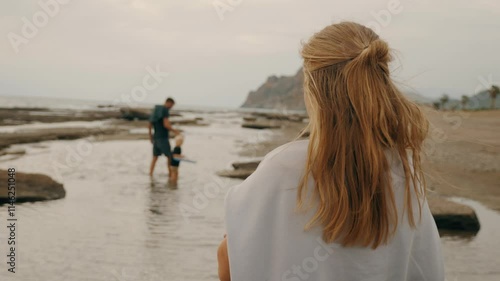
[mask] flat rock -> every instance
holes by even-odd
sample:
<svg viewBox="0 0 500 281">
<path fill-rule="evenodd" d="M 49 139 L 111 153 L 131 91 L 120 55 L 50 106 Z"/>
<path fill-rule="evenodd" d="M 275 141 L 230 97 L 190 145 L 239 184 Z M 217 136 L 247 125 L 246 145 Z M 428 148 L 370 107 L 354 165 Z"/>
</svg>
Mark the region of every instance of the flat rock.
<svg viewBox="0 0 500 281">
<path fill-rule="evenodd" d="M 0 152 L 0 156 L 9 155 L 24 155 L 26 152 L 26 150 L 20 148 L 16 149 L 8 148 L 10 149 L 1 150 Z"/>
<path fill-rule="evenodd" d="M 103 120 L 119 118 L 121 115 L 117 109 L 103 110 L 85 110 L 63 109 L 33 108 L 0 108 L 0 126 L 29 124 L 34 122 L 43 123 L 69 122 L 71 121 L 88 121 Z"/>
<path fill-rule="evenodd" d="M 120 108 L 120 113 L 122 114 L 122 118 L 128 120 L 148 120 L 151 114 L 152 109 L 138 108 L 133 108 L 123 107 L 125 108 Z"/>
<path fill-rule="evenodd" d="M 203 121 L 205 120 L 201 117 L 191 118 L 177 118 L 175 117 L 170 119 L 171 123 L 174 125 L 193 126 L 205 126 L 210 125 L 207 123 Z"/>
<path fill-rule="evenodd" d="M 13 144 L 33 143 L 51 140 L 72 140 L 94 135 L 102 136 L 103 135 L 118 133 L 125 130 L 120 128 L 114 127 L 88 128 L 66 128 L 63 127 L 59 128 L 50 128 L 38 129 L 30 131 L 25 131 L 10 133 L 0 134 L 0 149 L 6 149 L 8 152 L 8 147 Z"/>
<path fill-rule="evenodd" d="M 219 176 L 224 177 L 241 179 L 245 179 L 251 175 L 254 171 L 254 169 L 238 169 L 236 170 L 226 170 L 220 171 L 216 174 Z"/>
<path fill-rule="evenodd" d="M 257 169 L 257 168 L 260 163 L 262 159 L 255 159 L 257 160 L 253 160 L 237 162 L 232 163 L 233 168 L 236 170 L 240 169 L 245 170 L 253 170 Z"/>
<path fill-rule="evenodd" d="M 66 193 L 63 185 L 57 182 L 48 176 L 41 174 L 37 174 L 21 173 L 16 171 L 15 175 L 16 183 L 15 187 L 16 202 L 29 202 L 51 200 L 59 199 L 65 197 Z M 7 170 L 0 170 L 0 182 L 4 183 L 4 187 L 0 189 L 0 204 L 9 202 L 8 192 L 7 188 L 8 174 Z"/>
<path fill-rule="evenodd" d="M 308 118 L 307 114 L 297 114 L 277 113 L 269 113 L 259 112 L 256 112 L 252 113 L 253 116 L 265 118 L 269 120 L 279 120 L 284 121 L 299 122 L 303 122 L 304 119 Z"/>
<path fill-rule="evenodd" d="M 442 230 L 458 231 L 473 232 L 477 232 L 480 228 L 480 224 L 475 212 L 471 207 L 450 201 L 442 197 L 431 195 L 427 196 L 429 207 L 439 229 Z"/>
<path fill-rule="evenodd" d="M 149 118 L 153 109 L 154 108 L 138 108 L 126 107 L 122 107 L 121 109 L 120 107 L 121 118 L 128 120 L 149 120 Z M 170 113 L 170 117 L 181 117 L 182 115 L 180 112 L 176 111 L 171 111 Z"/>
<path fill-rule="evenodd" d="M 247 117 L 243 117 L 243 120 L 247 122 L 253 122 L 257 121 L 257 117 L 253 117 L 249 116 Z"/>
<path fill-rule="evenodd" d="M 276 129 L 281 128 L 281 126 L 273 123 L 261 122 L 246 122 L 242 124 L 243 129 L 244 128 L 259 129 Z"/>
</svg>

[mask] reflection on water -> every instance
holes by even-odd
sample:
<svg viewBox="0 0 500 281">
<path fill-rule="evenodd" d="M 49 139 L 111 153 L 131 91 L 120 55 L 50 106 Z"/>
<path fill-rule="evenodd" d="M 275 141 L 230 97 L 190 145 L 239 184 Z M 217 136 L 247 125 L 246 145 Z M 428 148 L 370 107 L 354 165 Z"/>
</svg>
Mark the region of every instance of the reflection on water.
<svg viewBox="0 0 500 281">
<path fill-rule="evenodd" d="M 149 141 L 114 141 L 93 143 L 91 152 L 75 165 L 65 168 L 53 163 L 62 163 L 78 141 L 45 142 L 43 146 L 26 145 L 27 155 L 18 159 L 0 162 L 0 167 L 16 167 L 19 172 L 40 172 L 56 178 L 61 174 L 67 193 L 67 198 L 55 201 L 18 204 L 19 225 L 18 230 L 18 272 L 15 280 L 70 280 L 74 281 L 85 280 L 217 280 L 216 249 L 224 234 L 223 208 L 224 196 L 229 186 L 237 184 L 239 180 L 219 179 L 214 176 L 216 170 L 225 168 L 235 159 L 238 149 L 234 144 L 234 140 L 256 137 L 257 132 L 215 123 L 209 128 L 186 128 L 186 139 L 183 151 L 192 159 L 198 160 L 197 164 L 185 163 L 181 165 L 178 186 L 168 185 L 166 159 L 158 159 L 155 176 L 151 179 L 147 172 L 151 158 L 151 149 Z M 0 265 L 0 281 L 9 277 L 4 265 Z M 0 231 L 0 254 L 5 252 L 6 241 Z M 6 221 L 5 213 L 0 206 L 0 221 Z"/>
<path fill-rule="evenodd" d="M 168 184 L 164 157 L 158 161 L 156 174 L 152 179 L 147 175 L 151 148 L 147 141 L 112 141 L 92 144 L 91 153 L 71 168 L 56 170 L 53 164 L 63 160 L 78 141 L 45 142 L 43 146 L 27 145 L 27 155 L 7 162 L 0 162 L 0 168 L 14 166 L 19 171 L 44 173 L 56 177 L 58 172 L 62 174 L 67 194 L 66 199 L 48 202 L 27 203 L 18 205 L 19 226 L 18 231 L 18 272 L 15 280 L 40 280 L 44 281 L 117 280 L 121 281 L 136 280 L 217 280 L 216 249 L 224 233 L 223 202 L 227 188 L 241 182 L 237 180 L 221 179 L 214 176 L 215 171 L 226 168 L 238 155 L 237 141 L 263 138 L 258 132 L 239 128 L 237 119 L 229 120 L 221 116 L 220 123 L 215 122 L 209 127 L 186 127 L 186 140 L 183 150 L 191 159 L 199 160 L 196 164 L 185 163 L 181 164 L 179 184 L 175 187 Z M 500 280 L 498 240 L 500 215 L 472 201 L 463 201 L 476 209 L 483 229 L 474 237 L 442 237 L 445 256 L 448 280 Z M 8 278 L 4 265 L 0 265 L 0 281 Z M 5 252 L 6 242 L 0 234 L 0 254 Z M 0 221 L 5 221 L 6 213 L 0 207 Z"/>
<path fill-rule="evenodd" d="M 500 248 L 498 245 L 498 239 L 500 236 L 500 214 L 487 208 L 479 203 L 471 200 L 456 198 L 453 201 L 471 206 L 476 212 L 481 224 L 481 228 L 477 235 L 463 235 L 465 234 L 446 235 L 441 238 L 445 259 L 447 275 L 447 280 L 456 281 L 475 281 L 496 281 L 500 280 Z"/>
</svg>

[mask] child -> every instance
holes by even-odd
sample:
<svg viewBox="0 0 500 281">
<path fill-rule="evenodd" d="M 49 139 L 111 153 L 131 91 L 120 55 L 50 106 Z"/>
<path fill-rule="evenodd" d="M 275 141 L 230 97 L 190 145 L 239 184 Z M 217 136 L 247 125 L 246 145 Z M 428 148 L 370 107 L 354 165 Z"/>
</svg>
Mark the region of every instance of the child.
<svg viewBox="0 0 500 281">
<path fill-rule="evenodd" d="M 178 171 L 180 163 L 180 159 L 182 159 L 183 158 L 181 146 L 182 146 L 184 139 L 185 138 L 181 135 L 177 135 L 175 138 L 176 145 L 172 152 L 171 171 L 170 178 L 170 182 L 174 184 L 176 184 L 178 179 Z"/>
</svg>

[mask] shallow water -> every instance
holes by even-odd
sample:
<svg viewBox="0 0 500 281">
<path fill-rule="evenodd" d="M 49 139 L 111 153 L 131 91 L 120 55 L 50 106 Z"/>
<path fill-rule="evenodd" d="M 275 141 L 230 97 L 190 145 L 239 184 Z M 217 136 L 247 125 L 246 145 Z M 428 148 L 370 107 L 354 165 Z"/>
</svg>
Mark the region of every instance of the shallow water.
<svg viewBox="0 0 500 281">
<path fill-rule="evenodd" d="M 476 212 L 481 224 L 481 229 L 475 236 L 461 235 L 457 235 L 453 236 L 447 235 L 441 238 L 445 260 L 447 276 L 447 280 L 452 281 L 460 281 L 464 280 L 473 281 L 496 281 L 500 280 L 500 248 L 498 240 L 500 236 L 500 213 L 489 209 L 477 202 L 471 200 L 460 198 L 453 198 L 454 201 L 471 206 Z"/>
<path fill-rule="evenodd" d="M 147 174 L 152 146 L 144 140 L 95 142 L 84 140 L 45 142 L 41 145 L 23 145 L 27 150 L 27 155 L 7 161 L 5 157 L 0 159 L 0 168 L 16 167 L 19 172 L 39 172 L 47 174 L 63 182 L 67 191 L 67 197 L 61 200 L 21 204 L 17 205 L 18 225 L 18 257 L 17 272 L 14 280 L 121 280 L 217 280 L 216 249 L 224 233 L 223 202 L 225 193 L 230 186 L 237 184 L 240 180 L 220 179 L 213 174 L 218 170 L 228 168 L 231 162 L 238 158 L 239 147 L 243 142 L 257 143 L 279 133 L 279 131 L 255 131 L 238 127 L 241 119 L 233 115 L 219 114 L 205 117 L 212 123 L 207 127 L 186 127 L 186 141 L 182 151 L 191 159 L 198 160 L 196 164 L 185 163 L 181 164 L 179 185 L 175 187 L 167 186 L 165 158 L 158 161 L 155 177 L 151 180 Z M 475 237 L 442 237 L 448 280 L 500 280 L 499 264 L 500 256 L 496 239 L 500 236 L 499 221 L 500 215 L 472 201 L 464 201 L 476 208 L 483 227 Z M 7 245 L 3 229 L 0 233 L 0 254 L 4 256 Z M 13 276 L 6 269 L 5 262 L 0 262 L 0 279 Z M 0 206 L 0 227 L 6 223 L 7 208 Z"/>
</svg>

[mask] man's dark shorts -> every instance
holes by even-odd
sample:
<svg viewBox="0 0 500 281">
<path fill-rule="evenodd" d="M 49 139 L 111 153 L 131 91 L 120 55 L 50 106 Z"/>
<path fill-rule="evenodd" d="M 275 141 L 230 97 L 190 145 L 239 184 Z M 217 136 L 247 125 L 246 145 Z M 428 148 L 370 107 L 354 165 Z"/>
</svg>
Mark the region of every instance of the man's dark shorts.
<svg viewBox="0 0 500 281">
<path fill-rule="evenodd" d="M 164 155 L 170 158 L 171 156 L 171 148 L 170 144 L 169 139 L 158 139 L 154 138 L 153 141 L 153 155 L 156 156 Z"/>
</svg>

